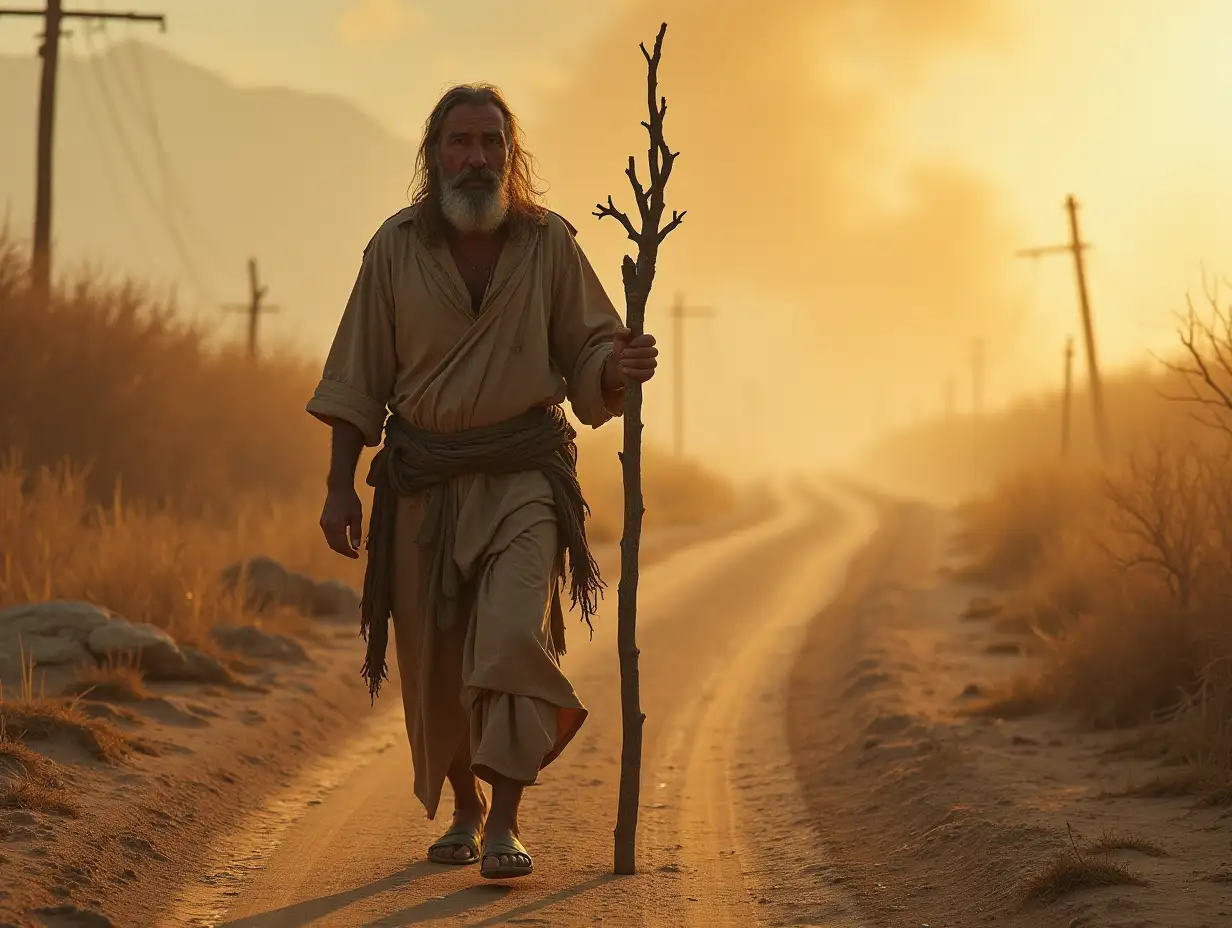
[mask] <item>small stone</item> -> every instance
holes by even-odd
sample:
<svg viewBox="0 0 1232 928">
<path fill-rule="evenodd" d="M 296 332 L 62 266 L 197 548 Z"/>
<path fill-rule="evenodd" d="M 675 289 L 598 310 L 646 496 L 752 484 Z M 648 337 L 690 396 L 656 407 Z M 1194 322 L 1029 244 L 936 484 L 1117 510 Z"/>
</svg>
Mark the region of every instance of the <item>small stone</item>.
<svg viewBox="0 0 1232 928">
<path fill-rule="evenodd" d="M 211 630 L 211 635 L 217 643 L 226 649 L 248 658 L 272 660 L 290 663 L 305 662 L 309 657 L 297 640 L 282 635 L 271 634 L 251 625 L 241 626 L 220 625 Z"/>
</svg>

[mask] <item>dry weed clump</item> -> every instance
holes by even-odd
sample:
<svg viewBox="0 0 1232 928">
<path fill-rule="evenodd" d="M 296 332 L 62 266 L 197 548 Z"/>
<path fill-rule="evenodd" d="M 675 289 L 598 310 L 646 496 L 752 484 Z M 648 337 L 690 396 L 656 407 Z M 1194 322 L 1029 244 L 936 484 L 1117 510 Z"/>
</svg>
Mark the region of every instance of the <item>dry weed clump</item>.
<svg viewBox="0 0 1232 928">
<path fill-rule="evenodd" d="M 36 811 L 66 816 L 74 816 L 79 808 L 70 793 L 59 765 L 0 731 L 0 809 Z"/>
<path fill-rule="evenodd" d="M 140 670 L 133 659 L 118 660 L 112 659 L 105 664 L 79 669 L 64 695 L 110 702 L 139 702 L 150 697 Z"/>
<path fill-rule="evenodd" d="M 1121 885 L 1136 886 L 1146 885 L 1146 881 L 1132 872 L 1124 862 L 1113 860 L 1111 854 L 1114 850 L 1147 847 L 1154 851 L 1163 851 L 1150 843 L 1134 838 L 1122 838 L 1108 834 L 1085 852 L 1078 847 L 1071 830 L 1069 834 L 1070 848 L 1057 854 L 1027 881 L 1024 894 L 1024 903 L 1040 902 L 1049 903 L 1067 894 L 1083 889 Z"/>
<path fill-rule="evenodd" d="M 8 696 L 0 683 L 0 741 L 17 743 L 67 741 L 86 751 L 97 759 L 109 763 L 116 763 L 128 757 L 136 750 L 147 754 L 149 749 L 137 739 L 132 738 L 108 722 L 90 717 L 83 712 L 77 699 L 50 697 L 34 687 L 34 661 L 23 654 L 20 690 L 16 697 Z"/>
</svg>

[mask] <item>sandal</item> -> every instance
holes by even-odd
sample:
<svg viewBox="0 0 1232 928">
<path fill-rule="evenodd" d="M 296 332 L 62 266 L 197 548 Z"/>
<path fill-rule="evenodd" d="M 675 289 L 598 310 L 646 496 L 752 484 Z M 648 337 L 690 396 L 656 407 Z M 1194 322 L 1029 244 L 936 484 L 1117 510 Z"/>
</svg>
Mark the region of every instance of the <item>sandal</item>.
<svg viewBox="0 0 1232 928">
<path fill-rule="evenodd" d="M 473 826 L 454 826 L 428 848 L 428 860 L 433 863 L 447 865 L 470 865 L 479 861 L 482 832 L 480 828 Z M 438 856 L 445 851 L 455 851 L 459 848 L 467 848 L 470 856 L 466 858 L 459 858 L 451 856 Z"/>
<path fill-rule="evenodd" d="M 483 849 L 480 876 L 486 879 L 509 879 L 527 876 L 533 872 L 534 866 L 532 857 L 518 839 L 513 834 L 490 840 Z M 502 866 L 499 859 L 502 856 L 514 858 L 514 863 Z M 489 866 L 488 860 L 494 860 L 494 864 Z"/>
</svg>

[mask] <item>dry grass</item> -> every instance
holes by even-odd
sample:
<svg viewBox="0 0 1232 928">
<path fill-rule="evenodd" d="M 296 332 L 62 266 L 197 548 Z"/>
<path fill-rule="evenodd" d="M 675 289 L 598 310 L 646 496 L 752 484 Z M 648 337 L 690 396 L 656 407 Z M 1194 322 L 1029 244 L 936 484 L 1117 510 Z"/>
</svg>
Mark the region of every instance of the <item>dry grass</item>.
<svg viewBox="0 0 1232 928">
<path fill-rule="evenodd" d="M 76 672 L 75 678 L 66 691 L 65 696 L 89 697 L 98 700 L 114 702 L 138 702 L 150 696 L 141 672 L 131 660 L 116 661 L 112 659 L 105 664 L 93 667 L 83 667 Z"/>
<path fill-rule="evenodd" d="M 1086 846 L 1086 854 L 1109 854 L 1119 851 L 1132 851 L 1150 857 L 1162 858 L 1170 856 L 1166 850 L 1157 843 L 1144 836 L 1136 834 L 1118 834 L 1111 832 L 1105 832 L 1098 840 Z"/>
<path fill-rule="evenodd" d="M 1040 902 L 1048 903 L 1078 890 L 1121 885 L 1134 886 L 1146 885 L 1146 881 L 1132 872 L 1125 863 L 1111 859 L 1111 852 L 1125 846 L 1127 841 L 1135 840 L 1107 834 L 1086 853 L 1079 849 L 1071 831 L 1069 836 L 1071 847 L 1056 855 L 1028 880 L 1024 894 L 1024 903 Z M 1148 841 L 1142 844 L 1153 847 Z"/>
<path fill-rule="evenodd" d="M 23 669 L 20 691 L 16 697 L 8 696 L 0 684 L 0 739 L 19 743 L 36 742 L 67 742 L 85 750 L 97 759 L 109 763 L 116 763 L 128 757 L 136 750 L 148 754 L 149 748 L 106 721 L 90 717 L 82 711 L 79 700 L 75 698 L 50 697 L 34 688 L 34 666 L 32 658 L 27 660 L 23 653 L 22 658 Z"/>
<path fill-rule="evenodd" d="M 0 809 L 20 809 L 69 816 L 77 814 L 78 808 L 67 789 L 64 776 L 56 763 L 20 742 L 0 732 Z"/>
<path fill-rule="evenodd" d="M 319 375 L 319 365 L 291 357 L 273 357 L 253 365 L 239 350 L 212 345 L 209 333 L 177 320 L 173 304 L 161 303 L 132 283 L 110 285 L 95 274 L 60 288 L 50 310 L 33 308 L 24 294 L 25 256 L 0 232 L 0 464 L 0 607 L 51 599 L 85 600 L 106 606 L 129 619 L 165 628 L 178 639 L 210 651 L 209 629 L 221 621 L 238 621 L 245 611 L 238 596 L 224 588 L 219 575 L 229 565 L 261 554 L 315 578 L 337 577 L 359 588 L 363 565 L 329 552 L 320 535 L 321 480 L 328 460 L 328 431 L 303 410 Z M 647 528 L 704 520 L 722 514 L 733 500 L 730 486 L 698 466 L 666 460 L 649 449 L 646 471 Z M 618 537 L 622 507 L 620 478 L 613 449 L 586 436 L 580 453 L 584 486 L 593 508 L 592 532 L 598 541 Z"/>
</svg>

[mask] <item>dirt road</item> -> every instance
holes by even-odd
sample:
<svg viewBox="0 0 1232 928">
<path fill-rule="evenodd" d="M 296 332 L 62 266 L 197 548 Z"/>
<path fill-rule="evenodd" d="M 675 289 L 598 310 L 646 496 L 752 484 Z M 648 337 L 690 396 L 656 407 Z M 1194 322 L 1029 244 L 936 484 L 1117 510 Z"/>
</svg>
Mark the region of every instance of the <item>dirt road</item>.
<svg viewBox="0 0 1232 928">
<path fill-rule="evenodd" d="M 304 926 L 505 925 L 806 925 L 848 928 L 858 923 L 816 875 L 827 866 L 789 764 L 784 724 L 787 674 L 805 628 L 842 580 L 846 562 L 872 531 L 872 515 L 855 502 L 796 493 L 778 515 L 723 538 L 690 547 L 643 571 L 639 609 L 643 705 L 647 714 L 638 874 L 632 878 L 610 874 L 619 761 L 620 727 L 614 593 L 589 645 L 575 632 L 566 668 L 592 714 L 584 729 L 524 802 L 524 839 L 536 857 L 536 874 L 509 884 L 485 884 L 474 867 L 448 868 L 425 863 L 424 850 L 446 824 L 429 822 L 412 798 L 409 753 L 396 707 L 357 721 L 355 740 L 313 768 L 239 832 L 207 850 L 217 862 L 207 879 L 188 888 L 161 924 L 280 928 Z"/>
</svg>

